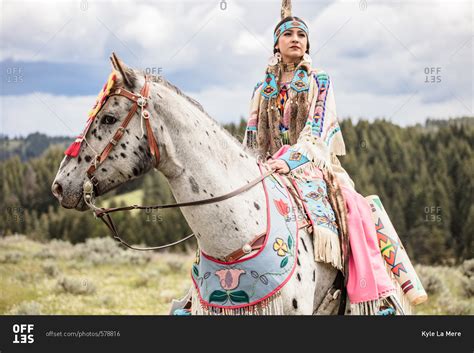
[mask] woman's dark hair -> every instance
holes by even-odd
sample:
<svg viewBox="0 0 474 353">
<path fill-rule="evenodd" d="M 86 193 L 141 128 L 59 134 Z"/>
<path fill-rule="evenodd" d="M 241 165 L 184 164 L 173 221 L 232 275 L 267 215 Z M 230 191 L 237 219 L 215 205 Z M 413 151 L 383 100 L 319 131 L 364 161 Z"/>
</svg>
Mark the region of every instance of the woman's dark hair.
<svg viewBox="0 0 474 353">
<path fill-rule="evenodd" d="M 295 20 L 301 22 L 307 27 L 306 23 L 300 18 L 295 16 L 288 16 L 280 21 L 276 26 L 274 30 L 274 34 L 280 26 L 285 22 L 289 21 L 290 20 Z M 306 53 L 309 54 L 310 44 L 308 34 L 307 37 L 308 39 L 307 44 Z M 275 43 L 273 50 L 274 55 L 278 51 L 275 47 L 277 43 Z"/>
</svg>

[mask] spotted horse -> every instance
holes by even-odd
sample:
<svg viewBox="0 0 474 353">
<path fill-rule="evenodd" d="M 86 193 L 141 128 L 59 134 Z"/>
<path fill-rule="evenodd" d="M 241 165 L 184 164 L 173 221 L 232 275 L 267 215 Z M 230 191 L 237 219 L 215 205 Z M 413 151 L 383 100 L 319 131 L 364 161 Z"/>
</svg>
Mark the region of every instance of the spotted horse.
<svg viewBox="0 0 474 353">
<path fill-rule="evenodd" d="M 64 208 L 85 211 L 94 206 L 92 201 L 117 187 L 154 170 L 160 171 L 167 179 L 177 203 L 186 206 L 180 209 L 196 237 L 201 256 L 192 269 L 194 284 L 182 303 L 174 302 L 174 308 L 184 303 L 192 303 L 191 312 L 195 314 L 209 313 L 274 314 L 294 315 L 333 314 L 349 306 L 339 306 L 342 297 L 335 284 L 341 272 L 329 264 L 315 261 L 309 227 L 300 225 L 305 216 L 283 178 L 274 174 L 243 148 L 242 144 L 208 115 L 200 104 L 162 77 L 149 76 L 124 64 L 114 53 L 111 58 L 113 70 L 88 119 L 86 128 L 66 152 L 52 185 L 52 192 Z M 292 267 L 282 283 L 273 283 L 271 278 L 251 268 L 240 269 L 236 264 L 245 264 L 245 256 L 256 259 L 263 248 L 279 258 L 278 266 L 292 254 L 286 265 Z M 288 233 L 273 234 L 272 243 L 254 250 L 256 236 L 267 230 L 268 206 L 272 202 L 279 217 L 287 217 L 289 228 Z M 252 310 L 244 310 L 245 305 L 226 307 L 224 303 L 242 304 L 252 299 L 251 292 L 234 290 L 236 281 L 244 282 L 243 273 L 237 271 L 245 271 L 249 278 L 261 283 L 267 282 L 273 286 L 270 293 L 260 293 L 266 300 L 256 300 Z M 223 305 L 202 307 L 203 298 L 197 289 L 206 276 L 210 286 L 222 286 L 214 291 L 210 303 Z M 252 184 L 245 191 L 219 201 L 199 204 L 199 200 L 214 199 Z M 276 185 L 278 189 L 273 192 L 285 194 L 285 200 L 266 192 Z M 291 217 L 282 212 L 282 199 L 292 212 Z M 218 266 L 228 261 L 231 254 L 236 257 L 229 267 Z M 96 213 L 104 219 L 110 216 L 95 208 Z M 195 270 L 208 271 L 196 275 Z M 211 276 L 207 273 L 214 269 L 215 273 Z M 209 262 L 204 266 L 203 259 Z"/>
</svg>

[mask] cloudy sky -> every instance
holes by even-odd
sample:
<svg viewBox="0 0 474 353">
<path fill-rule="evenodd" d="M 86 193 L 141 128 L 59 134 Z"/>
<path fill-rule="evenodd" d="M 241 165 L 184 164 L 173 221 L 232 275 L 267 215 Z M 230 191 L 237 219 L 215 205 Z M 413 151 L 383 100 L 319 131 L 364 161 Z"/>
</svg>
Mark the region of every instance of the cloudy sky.
<svg viewBox="0 0 474 353">
<path fill-rule="evenodd" d="M 95 0 L 61 1 L 1 1 L 0 61 L 2 75 L 0 132 L 13 137 L 38 131 L 53 135 L 76 135 L 84 125 L 87 113 L 110 71 L 109 55 L 113 50 L 129 65 L 162 75 L 201 103 L 211 116 L 222 123 L 237 122 L 248 114 L 250 96 L 256 83 L 263 79 L 266 64 L 272 52 L 272 34 L 280 13 L 280 0 L 253 0 L 99 1 Z M 423 122 L 428 118 L 442 118 L 473 115 L 473 1 L 333 1 L 293 0 L 293 13 L 306 21 L 310 30 L 311 55 L 314 67 L 323 69 L 331 76 L 334 86 L 338 116 L 342 119 L 349 117 L 370 119 L 384 118 L 403 126 Z"/>
</svg>

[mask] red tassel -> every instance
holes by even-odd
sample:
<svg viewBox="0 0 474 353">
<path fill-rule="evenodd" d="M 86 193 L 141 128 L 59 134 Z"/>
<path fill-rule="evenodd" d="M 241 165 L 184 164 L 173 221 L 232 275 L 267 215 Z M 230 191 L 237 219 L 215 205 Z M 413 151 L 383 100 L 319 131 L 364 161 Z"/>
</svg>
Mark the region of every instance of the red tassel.
<svg viewBox="0 0 474 353">
<path fill-rule="evenodd" d="M 82 143 L 94 119 L 93 117 L 89 118 L 83 131 L 70 146 L 66 149 L 65 154 L 74 158 L 78 156 Z"/>
<path fill-rule="evenodd" d="M 82 142 L 82 138 L 78 138 L 66 149 L 65 154 L 66 155 L 74 158 L 78 156 L 81 146 Z"/>
</svg>

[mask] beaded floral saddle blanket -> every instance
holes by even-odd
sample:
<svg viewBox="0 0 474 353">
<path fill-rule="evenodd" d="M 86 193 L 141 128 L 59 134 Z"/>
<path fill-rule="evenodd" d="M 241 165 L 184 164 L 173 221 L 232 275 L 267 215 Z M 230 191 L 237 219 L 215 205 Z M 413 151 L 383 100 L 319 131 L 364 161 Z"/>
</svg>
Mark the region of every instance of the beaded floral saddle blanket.
<svg viewBox="0 0 474 353">
<path fill-rule="evenodd" d="M 192 268 L 191 275 L 197 295 L 193 296 L 193 312 L 196 304 L 198 314 L 282 314 L 282 308 L 280 292 L 291 277 L 295 269 L 297 257 L 298 241 L 298 227 L 296 213 L 292 198 L 280 175 L 275 174 L 267 177 L 263 180 L 267 210 L 267 231 L 264 245 L 255 253 L 241 259 L 231 262 L 223 262 L 213 258 L 200 251 Z"/>
</svg>

